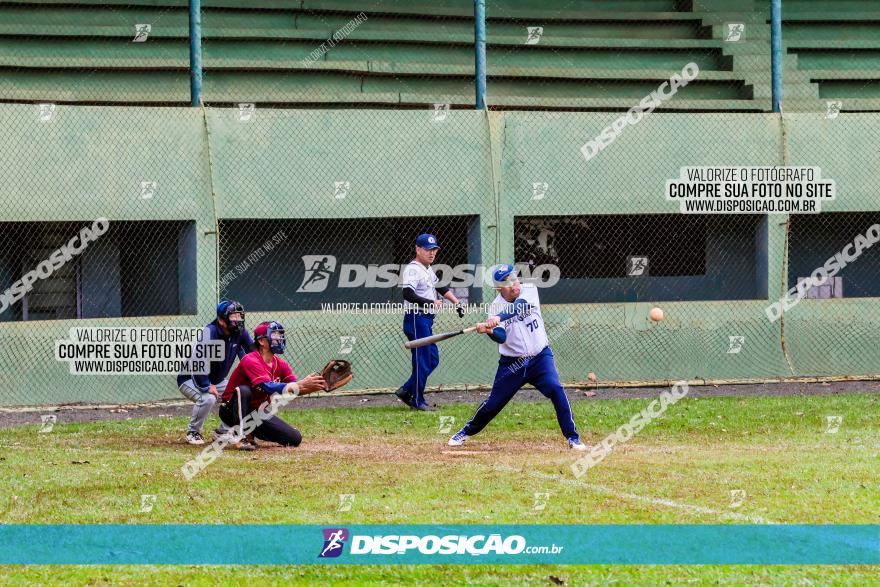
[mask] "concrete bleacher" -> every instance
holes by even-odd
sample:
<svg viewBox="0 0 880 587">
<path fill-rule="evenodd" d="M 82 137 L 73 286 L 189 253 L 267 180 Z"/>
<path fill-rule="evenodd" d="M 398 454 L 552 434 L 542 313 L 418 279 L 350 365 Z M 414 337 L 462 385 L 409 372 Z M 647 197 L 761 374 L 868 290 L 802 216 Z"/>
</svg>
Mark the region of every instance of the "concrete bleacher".
<svg viewBox="0 0 880 587">
<path fill-rule="evenodd" d="M 691 60 L 700 66 L 700 75 L 663 108 L 692 110 L 765 111 L 770 110 L 770 57 L 766 2 L 747 0 L 603 0 L 575 4 L 558 0 L 487 0 L 488 105 L 500 108 L 624 109 L 631 106 Z M 415 106 L 441 102 L 466 107 L 474 102 L 473 3 L 469 0 L 256 0 L 251 3 L 228 0 L 203 0 L 204 101 L 209 104 L 248 102 L 279 104 Z M 184 104 L 189 102 L 188 8 L 185 0 L 30 0 L 0 3 L 0 100 L 102 103 Z M 869 17 L 868 2 L 784 2 L 794 6 L 786 15 L 787 74 L 786 99 L 803 106 L 832 94 L 870 102 L 878 88 L 859 85 L 879 75 L 877 22 L 857 25 L 842 21 L 817 37 L 811 33 L 817 23 L 832 21 L 814 6 L 848 5 L 850 17 Z M 362 10 L 368 18 L 316 61 L 309 55 Z M 725 41 L 726 23 L 744 22 L 747 31 L 740 42 Z M 152 25 L 147 42 L 133 43 L 136 23 Z M 544 27 L 539 43 L 526 44 L 527 27 Z M 850 51 L 847 65 L 829 68 L 836 53 Z M 857 31 L 849 44 L 864 43 L 857 48 L 838 41 L 851 29 Z"/>
<path fill-rule="evenodd" d="M 783 36 L 788 66 L 785 73 L 786 92 L 799 85 L 809 87 L 809 94 L 798 98 L 786 96 L 785 108 L 790 111 L 822 109 L 830 101 L 839 101 L 841 111 L 880 111 L 880 3 L 872 0 L 840 0 L 833 2 L 819 2 L 807 0 L 785 0 L 783 15 Z"/>
</svg>

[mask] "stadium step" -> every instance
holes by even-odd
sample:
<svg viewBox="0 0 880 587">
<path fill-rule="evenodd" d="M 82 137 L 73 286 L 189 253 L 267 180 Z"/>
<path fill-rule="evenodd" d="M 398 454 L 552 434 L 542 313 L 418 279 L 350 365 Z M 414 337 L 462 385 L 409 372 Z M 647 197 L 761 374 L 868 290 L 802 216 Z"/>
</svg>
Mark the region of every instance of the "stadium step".
<svg viewBox="0 0 880 587">
<path fill-rule="evenodd" d="M 770 83 L 768 3 L 754 0 L 692 0 L 687 7 L 676 0 L 600 0 L 575 6 L 564 0 L 493 0 L 488 9 L 488 72 L 496 104 L 557 107 L 568 99 L 571 108 L 614 107 L 694 61 L 700 66 L 700 76 L 679 98 L 702 104 L 728 100 L 769 108 Z M 249 101 L 391 104 L 432 97 L 429 85 L 458 105 L 473 103 L 473 4 L 467 0 L 258 0 L 245 6 L 234 0 L 203 0 L 205 91 L 207 100 L 250 94 Z M 185 75 L 188 64 L 188 11 L 184 0 L 92 0 L 65 2 L 58 0 L 11 1 L 0 4 L 0 65 L 9 75 L 0 83 L 6 99 L 50 99 L 41 91 L 75 100 L 136 98 L 148 102 L 186 102 Z M 871 103 L 877 95 L 880 43 L 880 11 L 867 1 L 841 0 L 833 8 L 804 0 L 785 0 L 786 96 L 792 100 L 814 100 L 829 94 Z M 725 42 L 728 23 L 746 24 L 743 41 Z M 326 42 L 362 12 L 368 16 L 340 41 Z M 133 43 L 136 23 L 152 24 L 147 42 Z M 536 44 L 526 44 L 529 26 L 543 29 Z M 262 100 L 252 92 L 251 81 L 270 93 Z M 605 83 L 607 95 L 597 95 L 594 89 Z M 40 74 L 52 77 L 56 83 L 38 81 Z M 236 77 L 242 81 L 241 92 L 232 88 Z M 129 72 L 138 70 L 145 79 L 135 79 Z"/>
<path fill-rule="evenodd" d="M 188 104 L 190 100 L 189 73 L 185 71 L 152 71 L 146 76 L 141 70 L 123 71 L 60 69 L 0 69 L 0 95 L 6 100 L 30 101 L 114 103 Z"/>
</svg>

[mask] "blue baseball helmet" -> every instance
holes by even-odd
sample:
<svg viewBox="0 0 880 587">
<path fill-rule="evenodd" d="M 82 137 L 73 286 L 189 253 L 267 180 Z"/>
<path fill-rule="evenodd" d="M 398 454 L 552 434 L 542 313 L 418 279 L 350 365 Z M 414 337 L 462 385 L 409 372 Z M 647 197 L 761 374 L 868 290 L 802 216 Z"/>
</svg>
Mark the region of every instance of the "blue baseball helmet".
<svg viewBox="0 0 880 587">
<path fill-rule="evenodd" d="M 515 269 L 512 265 L 508 264 L 497 265 L 493 273 L 493 285 L 496 287 L 503 287 L 509 285 L 509 282 L 516 278 L 517 276 Z"/>
</svg>

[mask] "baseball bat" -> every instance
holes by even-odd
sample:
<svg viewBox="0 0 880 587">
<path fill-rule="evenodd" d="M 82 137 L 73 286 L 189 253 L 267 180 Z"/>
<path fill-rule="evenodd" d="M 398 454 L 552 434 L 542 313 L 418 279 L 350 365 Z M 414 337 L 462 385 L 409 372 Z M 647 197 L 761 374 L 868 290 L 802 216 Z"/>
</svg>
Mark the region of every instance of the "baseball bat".
<svg viewBox="0 0 880 587">
<path fill-rule="evenodd" d="M 417 348 L 428 345 L 454 337 L 463 334 L 476 331 L 476 326 L 472 326 L 467 328 L 455 331 L 440 333 L 406 342 L 404 346 L 407 349 Z"/>
<path fill-rule="evenodd" d="M 460 330 L 441 333 L 406 342 L 404 346 L 407 349 L 417 348 L 438 342 L 463 334 L 475 331 L 477 326 L 474 326 Z M 527 315 L 531 310 L 531 305 L 525 300 L 521 298 L 515 301 L 511 306 L 512 311 L 503 313 L 498 316 L 502 324 L 507 321 L 518 316 Z"/>
</svg>

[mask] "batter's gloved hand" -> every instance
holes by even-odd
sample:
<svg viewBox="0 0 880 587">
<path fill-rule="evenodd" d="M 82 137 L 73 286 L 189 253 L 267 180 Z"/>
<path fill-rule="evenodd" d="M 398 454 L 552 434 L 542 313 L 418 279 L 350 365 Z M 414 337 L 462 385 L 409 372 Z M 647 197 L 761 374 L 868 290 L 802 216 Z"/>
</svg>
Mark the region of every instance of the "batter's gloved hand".
<svg viewBox="0 0 880 587">
<path fill-rule="evenodd" d="M 325 391 L 329 392 L 339 388 L 351 381 L 353 377 L 352 366 L 349 361 L 337 359 L 332 359 L 323 369 L 320 375 L 324 378 L 325 384 Z"/>
<path fill-rule="evenodd" d="M 498 326 L 491 330 L 488 334 L 491 339 L 495 342 L 499 344 L 505 343 L 507 338 L 506 331 L 503 327 Z"/>
<path fill-rule="evenodd" d="M 455 306 L 455 308 L 457 313 L 460 318 L 464 318 L 465 314 L 465 309 L 463 304 L 459 303 L 458 302 Z"/>
</svg>

